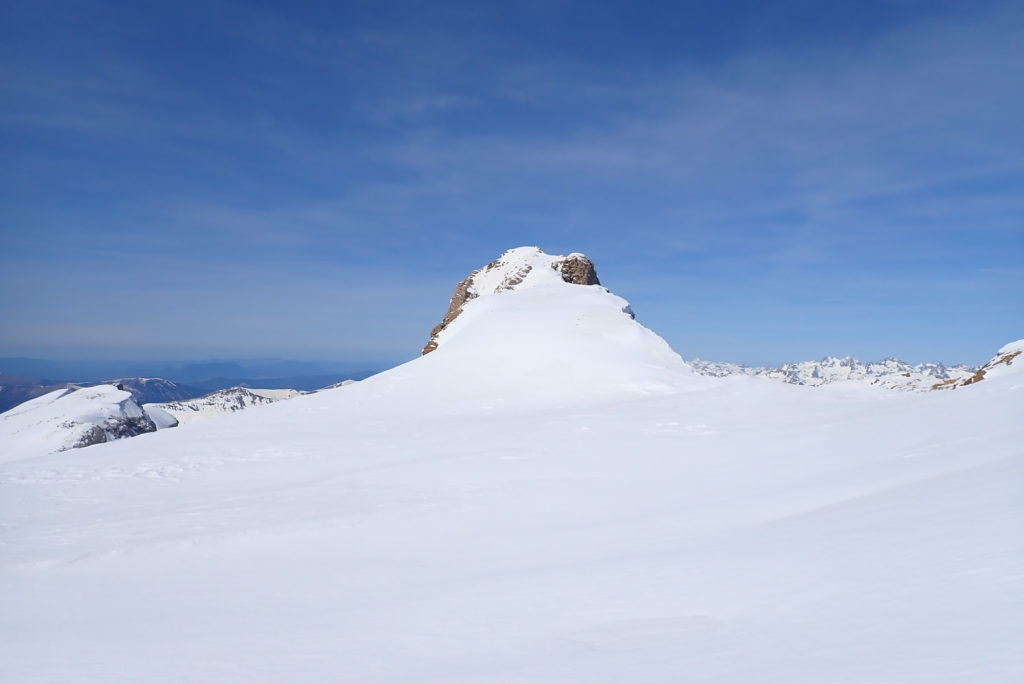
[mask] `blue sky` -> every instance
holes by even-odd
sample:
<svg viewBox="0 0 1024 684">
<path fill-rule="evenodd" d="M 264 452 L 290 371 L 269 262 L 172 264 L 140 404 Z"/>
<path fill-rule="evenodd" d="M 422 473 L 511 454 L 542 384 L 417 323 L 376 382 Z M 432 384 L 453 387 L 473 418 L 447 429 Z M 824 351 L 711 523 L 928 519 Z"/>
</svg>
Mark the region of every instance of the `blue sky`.
<svg viewBox="0 0 1024 684">
<path fill-rule="evenodd" d="M 552 253 L 585 252 L 595 260 L 603 283 L 632 302 L 639 318 L 684 356 L 767 364 L 833 354 L 980 363 L 1024 332 L 1024 7 L 1015 3 L 917 1 L 672 3 L 521 2 L 302 3 L 236 2 L 90 2 L 5 3 L 0 31 L 3 88 L 0 94 L 0 356 L 109 359 L 267 357 L 400 361 L 414 356 L 441 315 L 456 281 L 510 247 L 533 243 Z"/>
</svg>

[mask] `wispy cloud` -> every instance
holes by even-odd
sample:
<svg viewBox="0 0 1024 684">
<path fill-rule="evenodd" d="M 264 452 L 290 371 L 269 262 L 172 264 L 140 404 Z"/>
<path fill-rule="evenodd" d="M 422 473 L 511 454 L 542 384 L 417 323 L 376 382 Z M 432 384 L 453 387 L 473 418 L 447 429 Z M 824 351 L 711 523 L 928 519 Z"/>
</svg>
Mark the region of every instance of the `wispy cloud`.
<svg viewBox="0 0 1024 684">
<path fill-rule="evenodd" d="M 128 296 L 136 307 L 180 276 L 189 280 L 174 292 L 173 320 L 184 326 L 193 307 L 197 320 L 232 320 L 231 307 L 249 313 L 253 290 L 294 327 L 303 325 L 286 302 L 326 297 L 351 320 L 370 320 L 370 309 L 410 313 L 402 323 L 367 334 L 413 348 L 420 342 L 427 296 L 444 301 L 453 280 L 510 245 L 536 242 L 552 250 L 588 250 L 634 302 L 648 323 L 674 341 L 700 342 L 672 312 L 673 300 L 702 289 L 718 304 L 694 313 L 724 319 L 725 301 L 740 315 L 757 315 L 748 302 L 774 297 L 781 310 L 799 308 L 803 292 L 828 290 L 825 307 L 898 288 L 949 298 L 945 282 L 974 282 L 976 294 L 1021 277 L 1012 267 L 1024 227 L 1024 79 L 1024 12 L 1014 4 L 984 4 L 972 16 L 931 14 L 836 39 L 736 42 L 713 57 L 681 48 L 640 54 L 620 49 L 604 58 L 570 35 L 547 42 L 505 26 L 518 16 L 493 17 L 471 4 L 420 14 L 359 9 L 327 17 L 211 3 L 185 32 L 181 18 L 137 9 L 79 31 L 79 16 L 55 17 L 69 48 L 22 41 L 18 64 L 7 59 L 1 121 L 9 153 L 0 168 L 7 271 L 0 279 L 12 288 L 36 271 L 67 285 L 100 296 L 116 281 L 82 266 L 115 262 L 138 284 Z M 502 9 L 541 24 L 574 15 L 571 6 Z M 35 306 L 81 320 L 58 287 L 33 297 Z M 203 304 L 204 287 L 220 293 Z M 163 331 L 150 317 L 138 324 Z"/>
</svg>

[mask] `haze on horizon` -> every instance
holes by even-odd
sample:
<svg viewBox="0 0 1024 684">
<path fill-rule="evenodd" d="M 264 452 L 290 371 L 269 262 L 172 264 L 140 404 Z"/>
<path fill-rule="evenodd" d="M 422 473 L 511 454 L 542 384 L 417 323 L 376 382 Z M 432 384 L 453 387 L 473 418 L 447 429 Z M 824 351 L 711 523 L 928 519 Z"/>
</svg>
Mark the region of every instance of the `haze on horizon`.
<svg viewBox="0 0 1024 684">
<path fill-rule="evenodd" d="M 455 283 L 508 248 L 534 244 L 551 253 L 584 252 L 594 260 L 603 284 L 631 302 L 638 318 L 684 356 L 768 365 L 831 355 L 982 364 L 1004 343 L 1024 337 L 1024 78 L 1024 6 L 1011 2 L 840 1 L 836 2 L 629 3 L 529 2 L 497 7 L 465 3 L 201 3 L 40 2 L 7 5 L 0 27 L 4 88 L 0 95 L 0 356 L 72 359 L 295 358 L 357 361 L 414 358 L 443 312 Z"/>
</svg>

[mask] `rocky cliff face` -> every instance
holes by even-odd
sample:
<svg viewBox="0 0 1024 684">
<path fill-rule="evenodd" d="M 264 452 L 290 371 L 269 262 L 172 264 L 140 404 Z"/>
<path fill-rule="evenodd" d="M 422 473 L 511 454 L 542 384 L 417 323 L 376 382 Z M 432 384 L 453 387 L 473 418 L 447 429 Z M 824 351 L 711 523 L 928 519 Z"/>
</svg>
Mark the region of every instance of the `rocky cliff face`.
<svg viewBox="0 0 1024 684">
<path fill-rule="evenodd" d="M 448 309 L 440 323 L 432 328 L 429 340 L 420 354 L 424 355 L 436 349 L 438 335 L 460 314 L 465 303 L 476 296 L 469 291 L 471 279 L 479 271 L 474 271 L 468 278 L 460 282 L 456 286 L 450 301 Z"/>
<path fill-rule="evenodd" d="M 467 302 L 482 295 L 494 294 L 515 289 L 522 284 L 539 261 L 549 261 L 549 267 L 559 273 L 565 283 L 577 285 L 600 285 L 593 262 L 583 254 L 575 253 L 563 257 L 546 255 L 537 247 L 522 247 L 509 250 L 483 268 L 475 270 L 465 279 L 456 285 L 447 310 L 441 322 L 430 331 L 430 339 L 421 352 L 425 355 L 437 348 L 439 335 L 458 317 Z"/>
</svg>

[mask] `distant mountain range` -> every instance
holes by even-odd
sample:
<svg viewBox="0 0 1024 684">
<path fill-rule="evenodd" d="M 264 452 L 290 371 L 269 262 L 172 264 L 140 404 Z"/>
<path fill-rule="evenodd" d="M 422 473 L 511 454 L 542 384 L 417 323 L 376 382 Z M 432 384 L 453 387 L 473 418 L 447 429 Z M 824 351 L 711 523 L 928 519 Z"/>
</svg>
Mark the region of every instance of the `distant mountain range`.
<svg viewBox="0 0 1024 684">
<path fill-rule="evenodd" d="M 818 386 L 837 382 L 858 381 L 898 390 L 923 391 L 932 389 L 939 385 L 969 378 L 977 371 L 977 367 L 964 365 L 947 366 L 941 363 L 928 363 L 913 365 L 894 358 L 871 362 L 862 362 L 849 356 L 842 358 L 829 356 L 817 361 L 807 361 L 772 367 L 754 367 L 738 364 L 694 359 L 688 362 L 699 374 L 720 377 L 739 375 L 759 376 L 799 385 Z"/>
<path fill-rule="evenodd" d="M 201 419 L 242 410 L 300 396 L 308 392 L 291 389 L 252 389 L 239 387 L 218 390 L 198 398 L 189 398 L 184 400 L 145 404 L 143 408 L 152 415 L 162 412 L 169 414 L 174 420 L 174 425 L 167 425 L 155 417 L 158 427 L 171 427 Z"/>
<path fill-rule="evenodd" d="M 204 373 L 245 372 L 246 366 L 235 362 L 188 363 L 177 371 L 185 377 L 199 378 L 190 382 L 159 377 L 122 377 L 93 382 L 66 380 L 58 381 L 0 371 L 0 414 L 20 404 L 58 389 L 76 388 L 107 384 L 128 390 L 137 404 L 159 404 L 197 399 L 221 390 L 256 387 L 265 390 L 291 390 L 297 393 L 310 392 L 351 380 L 360 380 L 375 374 L 373 370 L 273 377 L 219 375 L 212 377 L 202 377 Z M 837 382 L 858 381 L 897 390 L 922 391 L 938 386 L 957 385 L 969 379 L 979 369 L 975 366 L 928 363 L 913 365 L 894 358 L 866 363 L 850 357 L 839 358 L 829 356 L 817 361 L 807 361 L 768 367 L 693 359 L 688 362 L 698 374 L 716 377 L 739 375 L 760 376 L 792 384 L 818 386 Z M 265 372 L 299 367 L 286 362 L 276 362 L 259 367 Z M 20 360 L 33 362 L 13 365 L 17 368 L 49 363 L 36 360 Z M 203 414 L 213 407 L 204 405 Z M 0 359 L 1 364 L 11 359 Z M 249 403 L 262 403 L 257 399 Z"/>
<path fill-rule="evenodd" d="M 182 384 L 200 387 L 217 379 L 246 380 L 259 380 L 260 386 L 266 386 L 266 380 L 331 376 L 338 378 L 354 378 L 365 377 L 395 365 L 404 359 L 387 359 L 375 361 L 346 362 L 263 359 L 194 360 L 182 361 L 96 361 L 86 360 L 60 361 L 19 357 L 0 357 L 0 373 L 47 380 L 51 384 L 69 382 L 92 384 L 107 381 L 112 378 L 137 377 L 163 378 Z"/>
</svg>

